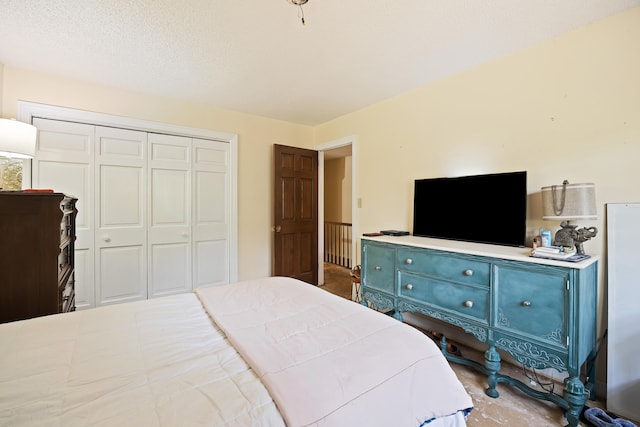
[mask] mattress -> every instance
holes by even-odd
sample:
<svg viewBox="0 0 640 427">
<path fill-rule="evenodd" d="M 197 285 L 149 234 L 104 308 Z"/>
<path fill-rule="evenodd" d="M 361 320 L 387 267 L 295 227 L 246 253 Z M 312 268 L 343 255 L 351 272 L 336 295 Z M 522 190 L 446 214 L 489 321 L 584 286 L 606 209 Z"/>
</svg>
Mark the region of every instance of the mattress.
<svg viewBox="0 0 640 427">
<path fill-rule="evenodd" d="M 305 300 L 322 299 L 320 306 L 339 312 L 348 307 L 364 316 L 360 323 L 378 323 L 378 313 L 334 296 L 325 300 L 327 293 L 302 282 L 274 278 L 208 288 L 200 295 L 190 293 L 20 321 L 0 325 L 0 426 L 243 426 L 362 425 L 343 422 L 347 420 L 369 420 L 369 425 L 403 425 L 438 427 L 459 427 L 465 425 L 465 415 L 472 403 L 442 357 L 428 355 L 445 374 L 430 372 L 438 378 L 446 378 L 447 385 L 426 381 L 430 364 L 403 367 L 392 359 L 398 368 L 371 375 L 367 358 L 341 346 L 328 346 L 327 333 L 342 323 L 336 320 L 309 326 L 327 313 Z M 335 378 L 310 375 L 300 368 L 308 362 L 323 359 L 323 354 L 332 354 L 329 363 L 341 362 Z M 396 417 L 415 404 L 424 406 L 421 415 L 407 421 Z M 453 405 L 427 401 L 426 396 L 447 394 L 456 399 Z M 350 369 L 356 386 L 334 386 Z M 247 324 L 266 330 L 275 327 L 281 335 L 244 330 Z M 358 335 L 358 322 L 342 337 L 329 339 L 336 342 Z M 269 355 L 262 347 L 276 336 L 280 341 Z M 287 324 L 305 326 L 294 334 L 281 328 Z M 369 407 L 374 400 L 386 402 L 381 408 Z M 297 287 L 311 292 L 294 295 Z M 281 338 L 299 336 L 287 344 Z M 436 344 L 422 336 L 438 353 Z M 294 322 L 276 320 L 292 319 L 292 311 L 297 317 Z M 411 327 L 382 316 L 405 328 Z M 388 417 L 384 422 L 375 411 Z M 276 321 L 267 319 L 269 311 Z M 427 382 L 432 391 L 423 390 Z M 298 395 L 306 390 L 306 399 Z M 291 346 L 296 340 L 301 347 Z"/>
</svg>

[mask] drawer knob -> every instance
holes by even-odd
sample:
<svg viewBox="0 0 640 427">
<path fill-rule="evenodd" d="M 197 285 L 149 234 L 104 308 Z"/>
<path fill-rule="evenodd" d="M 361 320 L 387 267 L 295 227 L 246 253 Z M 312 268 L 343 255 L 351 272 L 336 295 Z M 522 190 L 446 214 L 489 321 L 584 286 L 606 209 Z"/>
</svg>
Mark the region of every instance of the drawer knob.
<svg viewBox="0 0 640 427">
<path fill-rule="evenodd" d="M 381 271 L 382 268 L 379 266 L 375 266 L 375 270 L 377 271 Z"/>
<path fill-rule="evenodd" d="M 530 307 L 531 306 L 531 302 L 526 300 L 522 302 L 522 306 L 526 307 Z"/>
<path fill-rule="evenodd" d="M 411 263 L 412 265 L 413 261 L 411 258 L 407 258 L 405 261 L 405 263 L 410 265 Z"/>
<path fill-rule="evenodd" d="M 468 308 L 472 308 L 473 306 L 473 301 L 469 300 L 468 300 L 464 302 L 464 306 Z"/>
<path fill-rule="evenodd" d="M 464 271 L 464 275 L 467 276 L 472 276 L 473 274 L 473 270 L 469 269 L 468 269 Z"/>
<path fill-rule="evenodd" d="M 106 235 L 105 234 L 102 238 L 104 242 L 108 242 L 107 243 L 111 241 L 111 240 L 110 236 Z"/>
<path fill-rule="evenodd" d="M 411 290 L 413 289 L 413 285 L 412 284 L 408 284 L 405 286 L 407 290 Z"/>
</svg>

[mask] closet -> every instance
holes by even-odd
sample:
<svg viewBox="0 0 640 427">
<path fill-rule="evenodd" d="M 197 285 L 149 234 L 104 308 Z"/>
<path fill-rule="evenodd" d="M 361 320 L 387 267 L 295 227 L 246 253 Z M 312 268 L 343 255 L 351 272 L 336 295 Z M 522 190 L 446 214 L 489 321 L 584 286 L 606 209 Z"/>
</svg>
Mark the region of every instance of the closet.
<svg viewBox="0 0 640 427">
<path fill-rule="evenodd" d="M 32 188 L 49 188 L 77 197 L 76 239 L 76 305 L 78 309 L 143 299 L 189 291 L 198 287 L 227 283 L 237 279 L 235 220 L 235 171 L 233 138 L 207 139 L 199 135 L 207 132 L 197 130 L 117 118 L 98 114 L 81 113 L 63 109 L 64 119 L 38 114 L 38 107 L 31 107 L 31 121 L 38 129 L 37 153 L 31 164 Z M 54 110 L 53 116 L 60 115 L 60 111 Z"/>
</svg>

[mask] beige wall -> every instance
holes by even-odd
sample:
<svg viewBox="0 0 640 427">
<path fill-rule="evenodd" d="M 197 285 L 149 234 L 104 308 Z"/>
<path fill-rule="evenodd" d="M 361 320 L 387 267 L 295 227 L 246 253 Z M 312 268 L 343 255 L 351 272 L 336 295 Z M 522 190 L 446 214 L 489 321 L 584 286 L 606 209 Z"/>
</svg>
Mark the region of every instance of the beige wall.
<svg viewBox="0 0 640 427">
<path fill-rule="evenodd" d="M 22 100 L 164 123 L 238 134 L 238 178 L 239 280 L 268 276 L 271 274 L 271 259 L 272 243 L 271 236 L 272 214 L 272 147 L 273 143 L 309 148 L 313 146 L 313 128 L 193 103 L 152 96 L 13 68 L 5 65 L 3 74 L 0 68 L 0 110 L 5 118 L 17 117 L 17 101 Z"/>
<path fill-rule="evenodd" d="M 354 215 L 362 232 L 391 228 L 412 230 L 413 180 L 420 178 L 528 170 L 528 229 L 531 236 L 541 227 L 559 229 L 559 223 L 541 220 L 540 188 L 567 180 L 573 183 L 595 182 L 599 219 L 577 223 L 581 226 L 598 226 L 599 236 L 585 244 L 586 253 L 603 257 L 600 267 L 600 296 L 599 323 L 601 333 L 606 321 L 606 253 L 605 204 L 616 202 L 640 202 L 640 79 L 640 48 L 640 7 L 566 34 L 536 46 L 341 117 L 318 127 L 315 134 L 317 144 L 355 134 L 358 140 L 357 177 L 357 198 L 361 198 L 362 206 Z M 599 383 L 605 376 L 603 356 L 599 362 Z"/>
<path fill-rule="evenodd" d="M 324 219 L 328 221 L 351 223 L 352 219 L 352 171 L 351 169 L 352 157 L 350 156 L 334 159 L 324 161 Z"/>
<path fill-rule="evenodd" d="M 413 179 L 445 176 L 527 170 L 529 196 L 528 227 L 532 236 L 539 227 L 560 228 L 558 223 L 541 220 L 540 188 L 567 180 L 573 183 L 595 182 L 599 219 L 578 224 L 597 226 L 600 231 L 598 237 L 584 245 L 589 254 L 603 255 L 605 248 L 605 203 L 640 201 L 640 169 L 636 166 L 640 155 L 640 76 L 640 7 L 626 12 L 501 59 L 341 117 L 316 128 L 316 143 L 334 140 L 346 135 L 358 135 L 358 190 L 355 196 L 361 198 L 362 206 L 356 214 L 362 232 L 385 228 L 412 229 Z"/>
</svg>

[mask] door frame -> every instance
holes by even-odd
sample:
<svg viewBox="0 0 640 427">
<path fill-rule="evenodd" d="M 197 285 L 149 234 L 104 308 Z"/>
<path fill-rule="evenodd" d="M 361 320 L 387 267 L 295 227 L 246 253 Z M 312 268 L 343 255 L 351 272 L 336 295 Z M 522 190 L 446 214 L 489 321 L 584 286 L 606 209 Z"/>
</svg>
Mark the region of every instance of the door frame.
<svg viewBox="0 0 640 427">
<path fill-rule="evenodd" d="M 229 143 L 229 177 L 230 181 L 229 210 L 229 279 L 230 283 L 238 281 L 238 135 L 205 129 L 187 127 L 114 115 L 23 101 L 18 101 L 17 120 L 31 124 L 34 117 L 57 120 L 83 123 L 100 126 L 110 126 L 148 132 L 162 133 L 193 138 L 212 140 Z M 27 159 L 24 163 L 23 180 L 23 188 L 31 187 L 31 161 Z"/>
<path fill-rule="evenodd" d="M 351 145 L 352 155 L 351 175 L 352 187 L 351 208 L 352 216 L 352 242 L 351 246 L 352 260 L 352 266 L 358 265 L 360 257 L 358 251 L 358 215 L 357 180 L 357 136 L 351 135 L 314 146 L 314 150 L 318 151 L 318 270 L 318 285 L 324 284 L 324 198 L 324 152 Z"/>
</svg>

